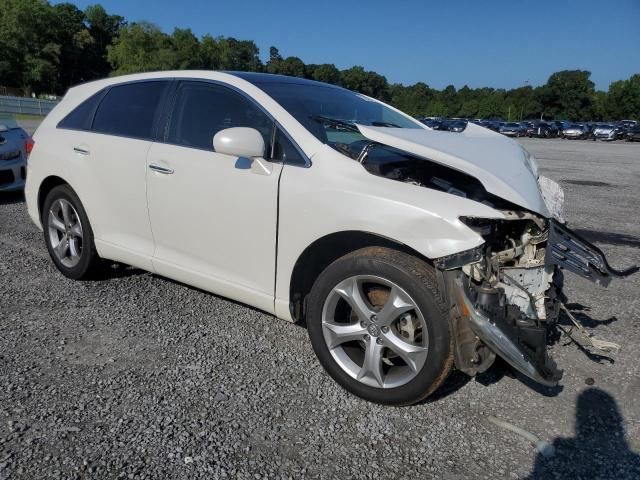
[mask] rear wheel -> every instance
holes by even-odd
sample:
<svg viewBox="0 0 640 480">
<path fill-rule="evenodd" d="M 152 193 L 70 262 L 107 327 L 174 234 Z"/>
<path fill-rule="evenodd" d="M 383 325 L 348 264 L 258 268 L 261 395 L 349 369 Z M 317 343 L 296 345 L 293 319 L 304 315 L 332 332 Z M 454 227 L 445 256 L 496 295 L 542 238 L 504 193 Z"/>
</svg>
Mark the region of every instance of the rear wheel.
<svg viewBox="0 0 640 480">
<path fill-rule="evenodd" d="M 370 247 L 356 251 L 333 262 L 316 280 L 309 299 L 307 322 L 311 343 L 322 365 L 337 382 L 350 392 L 373 402 L 397 405 L 411 404 L 420 401 L 437 389 L 447 376 L 453 363 L 450 332 L 444 300 L 437 288 L 433 269 L 424 261 L 401 252 L 385 248 Z"/>
<path fill-rule="evenodd" d="M 52 189 L 45 198 L 42 211 L 42 222 L 46 245 L 52 259 L 57 268 L 66 276 L 73 279 L 81 279 L 89 277 L 97 272 L 101 266 L 101 261 L 96 251 L 91 227 L 85 211 L 79 199 L 73 190 L 67 185 L 61 185 Z"/>
</svg>

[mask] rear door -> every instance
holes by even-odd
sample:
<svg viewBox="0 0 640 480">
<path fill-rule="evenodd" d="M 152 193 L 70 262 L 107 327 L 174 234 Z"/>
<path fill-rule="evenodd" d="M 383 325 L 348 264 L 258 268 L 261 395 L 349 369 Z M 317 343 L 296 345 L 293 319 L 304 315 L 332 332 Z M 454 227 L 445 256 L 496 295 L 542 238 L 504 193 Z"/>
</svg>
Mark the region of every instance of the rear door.
<svg viewBox="0 0 640 480">
<path fill-rule="evenodd" d="M 154 266 L 158 273 L 273 312 L 277 221 L 278 183 L 283 163 L 273 160 L 270 174 L 261 174 L 250 168 L 251 160 L 218 153 L 213 150 L 213 136 L 222 129 L 233 127 L 250 127 L 259 130 L 265 141 L 265 156 L 269 157 L 275 123 L 257 104 L 236 90 L 218 83 L 199 81 L 180 81 L 170 113 L 163 143 L 154 143 L 149 151 L 147 175 L 147 194 L 150 220 L 155 241 Z"/>
<path fill-rule="evenodd" d="M 156 80 L 127 83 L 113 86 L 104 93 L 93 116 L 90 132 L 76 132 L 72 146 L 76 164 L 84 170 L 81 187 L 85 192 L 78 192 L 90 216 L 98 250 L 104 257 L 117 259 L 148 270 L 152 269 L 153 240 L 148 215 L 146 200 L 146 158 L 156 130 L 159 114 L 165 93 L 171 82 L 166 80 Z"/>
</svg>

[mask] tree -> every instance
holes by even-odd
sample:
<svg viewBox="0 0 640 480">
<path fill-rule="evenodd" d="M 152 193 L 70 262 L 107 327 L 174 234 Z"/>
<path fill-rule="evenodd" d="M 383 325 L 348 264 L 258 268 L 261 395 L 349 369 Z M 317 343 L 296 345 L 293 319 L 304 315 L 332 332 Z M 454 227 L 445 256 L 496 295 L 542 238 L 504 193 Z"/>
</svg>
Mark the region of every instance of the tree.
<svg viewBox="0 0 640 480">
<path fill-rule="evenodd" d="M 322 64 L 318 65 L 307 65 L 307 72 L 308 78 L 318 81 L 333 84 L 338 85 L 340 81 L 340 71 L 332 64 Z"/>
<path fill-rule="evenodd" d="M 631 76 L 628 80 L 622 80 L 614 82 L 610 85 L 608 94 L 606 111 L 608 112 L 609 117 L 619 119 L 640 119 L 640 74 L 636 74 Z"/>
<path fill-rule="evenodd" d="M 541 98 L 545 106 L 545 114 L 553 116 L 557 118 L 566 118 L 573 120 L 588 119 L 591 113 L 595 91 L 595 85 L 590 79 L 591 72 L 580 70 L 565 70 L 551 75 L 543 88 Z"/>
<path fill-rule="evenodd" d="M 21 87 L 26 91 L 50 91 L 54 90 L 59 64 L 59 57 L 61 53 L 60 45 L 54 42 L 51 26 L 51 8 L 46 2 L 39 0 L 4 0 L 0 12 L 0 84 Z"/>
<path fill-rule="evenodd" d="M 111 72 L 111 66 L 107 59 L 107 46 L 113 44 L 114 40 L 118 35 L 121 28 L 126 25 L 124 18 L 118 15 L 109 15 L 101 5 L 93 5 L 87 7 L 84 12 L 89 33 L 93 39 L 93 44 L 89 47 L 89 51 L 84 63 L 86 69 L 85 74 L 86 79 L 92 79 L 105 77 Z"/>
<path fill-rule="evenodd" d="M 176 28 L 170 40 L 175 56 L 174 64 L 172 68 L 181 69 L 195 69 L 202 68 L 203 62 L 200 53 L 200 43 L 190 29 L 182 29 Z"/>
<path fill-rule="evenodd" d="M 112 75 L 121 75 L 130 73 L 160 70 L 167 70 L 175 68 L 177 61 L 177 56 L 170 37 L 164 33 L 156 26 L 146 21 L 125 26 L 120 29 L 119 36 L 115 39 L 113 44 L 107 47 L 107 57 L 114 69 Z"/>
</svg>

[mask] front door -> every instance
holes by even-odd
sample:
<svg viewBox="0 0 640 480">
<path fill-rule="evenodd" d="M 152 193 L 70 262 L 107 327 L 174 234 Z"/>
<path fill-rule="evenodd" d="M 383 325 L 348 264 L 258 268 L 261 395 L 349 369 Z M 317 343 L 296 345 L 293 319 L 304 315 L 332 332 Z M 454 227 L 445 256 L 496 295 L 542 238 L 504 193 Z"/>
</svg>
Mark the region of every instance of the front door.
<svg viewBox="0 0 640 480">
<path fill-rule="evenodd" d="M 213 152 L 213 136 L 222 129 L 239 126 L 257 128 L 263 135 L 268 155 L 273 128 L 273 121 L 250 100 L 228 87 L 210 82 L 181 81 L 177 89 L 163 143 L 153 143 L 147 159 L 147 194 L 149 214 L 155 245 L 153 264 L 158 273 L 255 306 L 266 311 L 273 311 L 277 221 L 278 182 L 282 166 L 281 162 L 273 162 L 270 174 L 250 168 L 251 160 Z"/>
</svg>

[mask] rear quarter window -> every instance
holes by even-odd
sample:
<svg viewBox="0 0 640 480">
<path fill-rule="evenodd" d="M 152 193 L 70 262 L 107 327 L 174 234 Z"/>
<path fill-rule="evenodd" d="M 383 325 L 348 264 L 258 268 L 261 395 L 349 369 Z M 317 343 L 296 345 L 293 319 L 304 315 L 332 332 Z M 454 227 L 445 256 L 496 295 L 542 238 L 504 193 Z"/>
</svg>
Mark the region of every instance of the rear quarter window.
<svg viewBox="0 0 640 480">
<path fill-rule="evenodd" d="M 165 90 L 169 82 L 165 81 L 151 81 L 147 82 L 139 82 L 115 86 L 110 88 L 98 107 L 93 120 L 92 131 L 101 133 L 143 139 L 152 139 L 154 122 Z"/>
<path fill-rule="evenodd" d="M 90 130 L 94 112 L 104 93 L 104 89 L 90 97 L 79 105 L 73 110 L 62 120 L 58 123 L 57 127 L 60 128 L 80 130 Z"/>
</svg>

